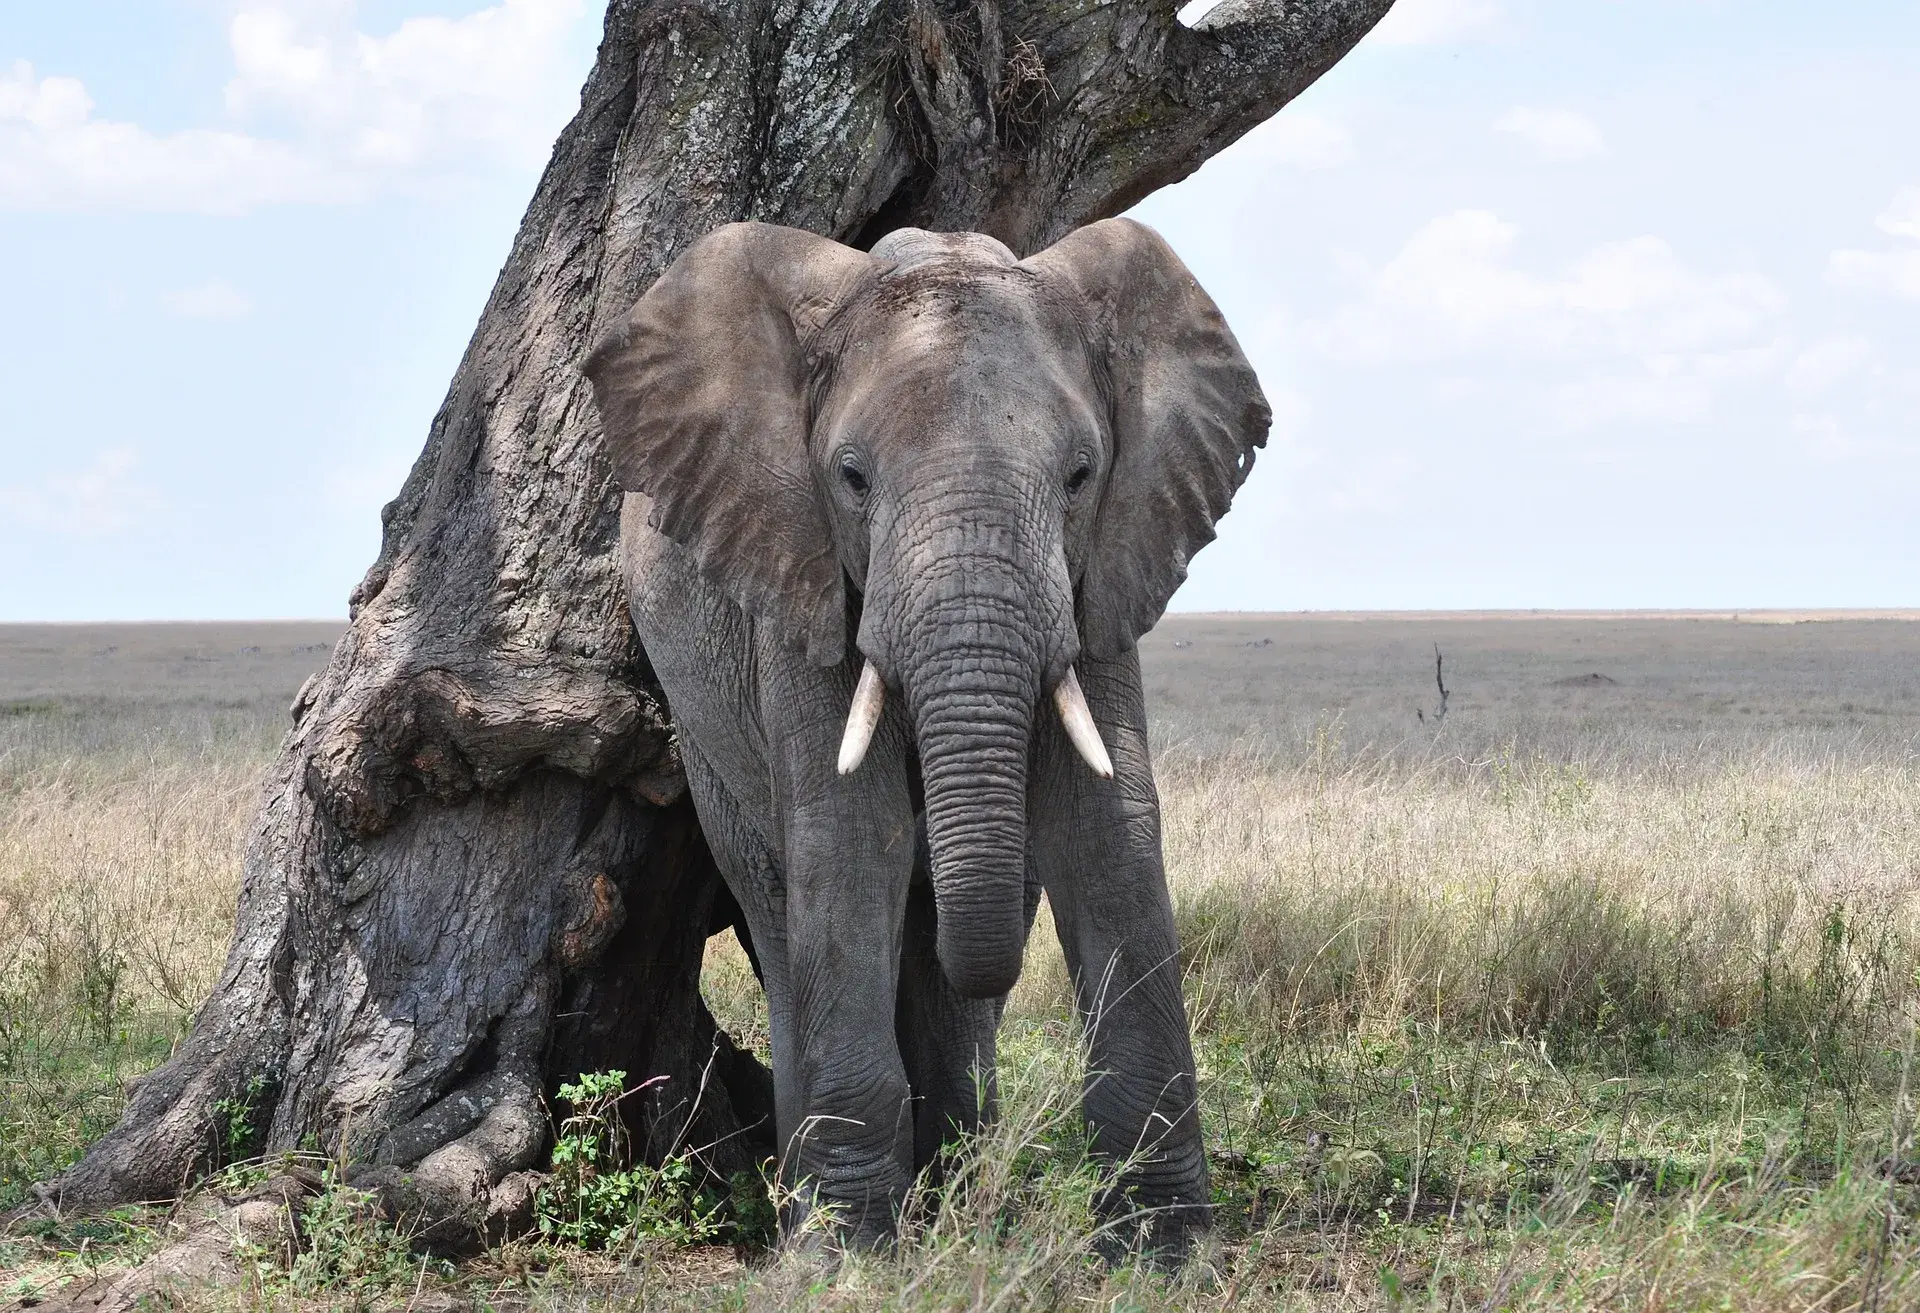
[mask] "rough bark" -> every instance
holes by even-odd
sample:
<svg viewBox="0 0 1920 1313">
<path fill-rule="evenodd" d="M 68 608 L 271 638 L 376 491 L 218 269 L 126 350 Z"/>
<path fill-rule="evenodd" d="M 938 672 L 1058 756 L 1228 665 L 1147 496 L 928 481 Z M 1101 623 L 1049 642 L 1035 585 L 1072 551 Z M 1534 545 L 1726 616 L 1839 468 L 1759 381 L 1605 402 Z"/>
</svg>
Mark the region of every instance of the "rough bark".
<svg viewBox="0 0 1920 1313">
<path fill-rule="evenodd" d="M 424 1215 L 451 1244 L 515 1222 L 547 1143 L 546 1093 L 575 1071 L 612 1068 L 669 1079 L 647 1112 L 653 1153 L 708 1143 L 717 1167 L 745 1164 L 768 1144 L 766 1074 L 717 1032 L 697 992 L 701 949 L 724 895 L 685 801 L 667 714 L 630 628 L 620 576 L 618 505 L 579 363 L 601 332 L 690 241 L 720 223 L 747 218 L 789 224 L 863 246 L 899 226 L 986 230 L 1024 255 L 1187 174 L 1311 83 L 1384 14 L 1392 0 L 1228 0 L 1190 29 L 1166 0 L 614 0 L 579 114 L 562 135 L 420 458 L 384 516 L 383 548 L 351 599 L 352 623 L 324 671 L 303 688 L 248 845 L 237 929 L 221 980 L 174 1059 L 140 1083 L 120 1124 L 45 1192 L 50 1203 L 78 1211 L 173 1195 L 213 1162 L 234 1107 L 250 1103 L 259 1148 L 347 1148 L 398 1207 Z"/>
</svg>

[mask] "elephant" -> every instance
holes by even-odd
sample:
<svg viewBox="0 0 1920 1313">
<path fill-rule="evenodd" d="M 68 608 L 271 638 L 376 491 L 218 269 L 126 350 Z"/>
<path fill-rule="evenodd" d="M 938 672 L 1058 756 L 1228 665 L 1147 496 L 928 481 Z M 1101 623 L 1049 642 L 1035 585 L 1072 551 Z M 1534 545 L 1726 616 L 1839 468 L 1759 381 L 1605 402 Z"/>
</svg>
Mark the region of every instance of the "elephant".
<svg viewBox="0 0 1920 1313">
<path fill-rule="evenodd" d="M 748 222 L 717 228 L 685 250 L 585 361 L 623 503 L 621 537 L 630 614 L 674 720 L 689 790 L 724 881 L 739 904 L 768 1000 L 785 1235 L 826 1234 L 842 1246 L 886 1243 L 916 1172 L 938 1163 L 943 1142 L 992 1114 L 996 1031 L 1044 889 L 1068 965 L 1089 1054 L 1082 1106 L 1092 1152 L 1118 1168 L 1097 1204 L 1127 1244 L 1179 1255 L 1210 1227 L 1210 1195 L 1137 651 L 1264 446 L 1271 414 L 1254 373 L 1218 309 L 1167 244 L 1146 225 L 1116 218 L 1085 226 L 1025 260 L 985 234 L 895 230 L 865 252 L 798 230 Z"/>
</svg>

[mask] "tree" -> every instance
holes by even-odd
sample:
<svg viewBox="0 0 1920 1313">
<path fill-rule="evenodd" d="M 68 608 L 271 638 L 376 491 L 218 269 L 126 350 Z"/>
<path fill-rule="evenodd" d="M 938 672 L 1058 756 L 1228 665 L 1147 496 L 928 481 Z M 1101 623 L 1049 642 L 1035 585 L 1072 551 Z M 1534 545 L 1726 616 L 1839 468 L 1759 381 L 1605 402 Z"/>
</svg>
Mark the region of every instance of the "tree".
<svg viewBox="0 0 1920 1313">
<path fill-rule="evenodd" d="M 733 916 L 683 793 L 667 711 L 626 617 L 618 547 L 618 503 L 579 363 L 607 325 L 697 236 L 724 222 L 750 218 L 799 227 L 865 247 L 898 226 L 987 231 L 1025 255 L 1184 176 L 1306 88 L 1380 19 L 1392 0 L 1225 0 L 1189 29 L 1166 0 L 611 0 L 601 49 L 417 463 L 384 515 L 380 555 L 350 598 L 352 622 L 324 670 L 303 687 L 248 842 L 236 932 L 219 982 L 172 1061 L 138 1083 L 120 1124 L 46 1191 L 64 1209 L 89 1210 L 173 1195 L 226 1152 L 311 1145 L 350 1152 L 394 1205 L 423 1213 L 455 1240 L 521 1216 L 548 1133 L 543 1093 L 582 1070 L 665 1076 L 639 1119 L 656 1156 L 681 1143 L 713 1144 L 717 1166 L 745 1165 L 770 1142 L 768 1075 L 717 1030 L 697 991 L 704 939 Z"/>
</svg>

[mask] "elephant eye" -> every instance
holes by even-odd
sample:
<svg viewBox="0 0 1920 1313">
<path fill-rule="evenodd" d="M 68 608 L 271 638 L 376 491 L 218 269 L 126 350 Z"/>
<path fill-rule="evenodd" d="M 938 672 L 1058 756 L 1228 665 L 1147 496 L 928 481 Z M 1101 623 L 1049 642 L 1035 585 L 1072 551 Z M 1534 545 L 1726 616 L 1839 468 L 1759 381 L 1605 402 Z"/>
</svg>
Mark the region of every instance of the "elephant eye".
<svg viewBox="0 0 1920 1313">
<path fill-rule="evenodd" d="M 864 473 L 860 470 L 851 453 L 844 453 L 840 460 L 839 466 L 842 479 L 856 497 L 864 497 L 869 489 L 869 482 Z"/>
<path fill-rule="evenodd" d="M 1066 490 L 1070 497 L 1080 493 L 1091 479 L 1093 472 L 1091 461 L 1083 457 L 1068 477 L 1066 483 Z"/>
</svg>

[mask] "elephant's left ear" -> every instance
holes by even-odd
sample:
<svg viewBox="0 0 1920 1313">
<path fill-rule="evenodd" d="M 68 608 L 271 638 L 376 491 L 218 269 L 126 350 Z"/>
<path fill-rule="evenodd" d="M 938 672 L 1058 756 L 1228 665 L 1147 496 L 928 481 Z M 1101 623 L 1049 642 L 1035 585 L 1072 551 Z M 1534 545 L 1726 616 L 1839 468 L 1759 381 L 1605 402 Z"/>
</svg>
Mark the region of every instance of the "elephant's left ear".
<svg viewBox="0 0 1920 1313">
<path fill-rule="evenodd" d="M 1082 640 L 1096 657 L 1111 659 L 1126 651 L 1159 619 L 1195 553 L 1215 536 L 1214 526 L 1253 466 L 1255 449 L 1265 445 L 1271 414 L 1256 376 L 1215 304 L 1163 239 L 1143 224 L 1112 218 L 1080 229 L 1023 263 L 1064 288 L 1086 309 L 1096 354 L 1103 357 L 1108 375 L 1113 451 L 1079 603 Z"/>
<path fill-rule="evenodd" d="M 809 446 L 809 340 L 890 265 L 867 254 L 803 231 L 758 223 L 735 223 L 700 238 L 672 265 L 586 360 L 616 477 L 624 489 L 651 497 L 653 526 L 689 551 L 700 569 L 741 606 L 820 666 L 842 660 L 846 624 L 842 569 L 814 476 Z"/>
</svg>

